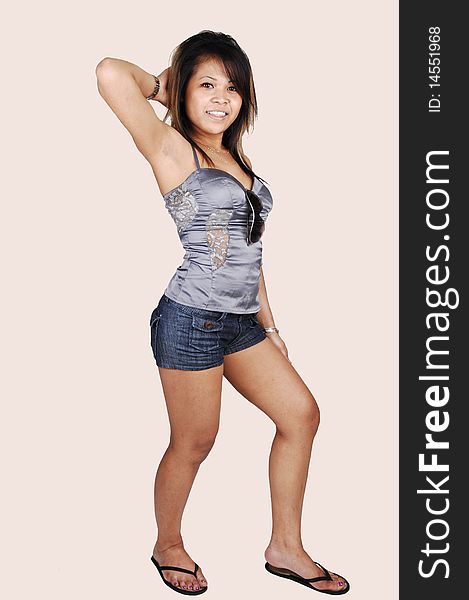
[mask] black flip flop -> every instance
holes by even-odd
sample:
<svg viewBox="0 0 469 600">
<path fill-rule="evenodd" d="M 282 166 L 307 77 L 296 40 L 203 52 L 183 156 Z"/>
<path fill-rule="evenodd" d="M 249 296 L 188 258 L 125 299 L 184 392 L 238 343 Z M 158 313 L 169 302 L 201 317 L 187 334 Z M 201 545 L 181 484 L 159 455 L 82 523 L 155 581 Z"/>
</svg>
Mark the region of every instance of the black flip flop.
<svg viewBox="0 0 469 600">
<path fill-rule="evenodd" d="M 266 570 L 271 574 L 286 578 L 306 586 L 316 591 L 327 594 L 334 595 L 341 595 L 347 593 L 350 589 L 350 584 L 343 576 L 339 575 L 344 581 L 345 585 L 342 589 L 335 591 L 317 588 L 310 584 L 313 582 L 322 581 L 331 581 L 332 578 L 329 572 L 320 564 L 315 561 L 315 564 L 319 566 L 325 574 L 324 576 L 309 578 L 303 578 L 298 574 L 290 570 L 272 566 L 266 561 L 265 566 Z"/>
<path fill-rule="evenodd" d="M 157 560 L 156 560 L 152 554 L 151 560 L 158 570 L 159 573 L 165 584 L 173 590 L 178 592 L 182 594 L 191 595 L 198 595 L 206 592 L 209 586 L 202 587 L 198 590 L 189 590 L 181 588 L 175 586 L 165 579 L 163 574 L 163 570 L 170 570 L 182 572 L 194 575 L 196 577 L 197 570 L 200 568 L 195 562 L 194 564 L 195 566 L 193 571 L 185 568 L 173 566 L 160 566 Z"/>
</svg>

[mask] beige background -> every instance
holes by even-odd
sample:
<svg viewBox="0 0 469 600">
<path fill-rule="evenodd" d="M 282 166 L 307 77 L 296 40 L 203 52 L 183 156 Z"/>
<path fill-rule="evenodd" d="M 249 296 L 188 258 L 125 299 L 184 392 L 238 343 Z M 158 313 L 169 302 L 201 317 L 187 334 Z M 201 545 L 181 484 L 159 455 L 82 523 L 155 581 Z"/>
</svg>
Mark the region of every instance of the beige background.
<svg viewBox="0 0 469 600">
<path fill-rule="evenodd" d="M 94 68 L 105 55 L 127 59 L 154 73 L 167 67 L 170 53 L 179 42 L 204 28 L 232 34 L 251 58 L 260 109 L 255 132 L 244 141 L 256 171 L 268 181 L 275 201 L 264 240 L 264 268 L 272 310 L 294 365 L 319 402 L 323 415 L 313 454 L 304 506 L 303 542 L 312 557 L 351 580 L 350 599 L 397 599 L 397 393 L 398 387 L 397 2 L 365 0 L 326 2 L 256 2 L 217 3 L 99 2 L 64 3 L 48 1 L 10 6 L 2 35 L 2 301 L 2 584 L 10 600 L 17 598 L 174 598 L 149 561 L 155 537 L 152 494 L 155 470 L 168 442 L 169 427 L 160 383 L 149 344 L 148 319 L 183 254 L 173 223 L 165 209 L 150 167 L 135 148 L 129 135 L 97 93 Z M 263 552 L 269 540 L 270 520 L 267 461 L 275 426 L 225 381 L 221 428 L 215 446 L 196 478 L 182 524 L 187 549 L 203 568 L 209 581 L 211 598 L 227 600 L 240 597 L 305 598 L 309 590 L 266 573 Z M 162 118 L 165 108 L 153 105 Z"/>
</svg>

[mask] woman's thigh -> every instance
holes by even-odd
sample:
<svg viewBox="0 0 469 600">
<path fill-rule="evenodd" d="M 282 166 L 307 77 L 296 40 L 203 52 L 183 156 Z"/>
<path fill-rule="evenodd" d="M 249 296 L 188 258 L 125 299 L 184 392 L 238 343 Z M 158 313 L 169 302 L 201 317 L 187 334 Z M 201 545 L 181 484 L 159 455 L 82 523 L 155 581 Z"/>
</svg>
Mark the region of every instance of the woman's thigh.
<svg viewBox="0 0 469 600">
<path fill-rule="evenodd" d="M 150 343 L 159 371 L 168 412 L 171 429 L 171 444 L 185 451 L 190 450 L 194 454 L 199 449 L 201 454 L 213 444 L 219 425 L 223 368 L 223 351 L 219 337 L 223 313 L 190 307 L 173 301 L 163 294 L 157 306 L 150 315 Z"/>
<path fill-rule="evenodd" d="M 293 366 L 283 354 L 267 337 L 262 342 L 243 350 L 225 356 L 224 369 L 224 375 L 237 391 L 271 418 L 281 432 L 304 424 L 316 426 L 319 418 L 319 411 L 315 398 Z"/>
<path fill-rule="evenodd" d="M 169 418 L 171 430 L 171 444 L 176 447 L 193 452 L 200 451 L 201 454 L 209 450 L 215 439 L 219 426 L 223 372 L 223 365 L 207 369 L 193 371 L 164 368 L 158 367 Z"/>
</svg>

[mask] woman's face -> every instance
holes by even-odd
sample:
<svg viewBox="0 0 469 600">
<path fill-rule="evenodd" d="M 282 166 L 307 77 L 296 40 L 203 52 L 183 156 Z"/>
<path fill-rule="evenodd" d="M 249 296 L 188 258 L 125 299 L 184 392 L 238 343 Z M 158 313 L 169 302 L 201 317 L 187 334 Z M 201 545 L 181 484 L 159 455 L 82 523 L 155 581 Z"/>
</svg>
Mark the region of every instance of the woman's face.
<svg viewBox="0 0 469 600">
<path fill-rule="evenodd" d="M 187 86 L 185 100 L 187 114 L 196 132 L 212 135 L 222 134 L 236 119 L 242 106 L 242 99 L 234 83 L 229 80 L 222 63 L 213 59 L 209 59 L 199 65 L 195 70 Z M 220 112 L 227 113 L 219 116 Z"/>
</svg>

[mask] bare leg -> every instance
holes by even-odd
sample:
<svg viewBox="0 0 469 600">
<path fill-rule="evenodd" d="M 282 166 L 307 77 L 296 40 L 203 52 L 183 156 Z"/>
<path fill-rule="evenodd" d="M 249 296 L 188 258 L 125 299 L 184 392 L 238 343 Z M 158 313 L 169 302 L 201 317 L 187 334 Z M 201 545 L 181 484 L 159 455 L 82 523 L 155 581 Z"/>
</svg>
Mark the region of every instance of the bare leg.
<svg viewBox="0 0 469 600">
<path fill-rule="evenodd" d="M 272 532 L 270 542 L 265 552 L 265 559 L 274 566 L 289 569 L 306 578 L 324 576 L 323 572 L 303 548 L 301 536 L 301 516 L 313 441 L 319 424 L 319 409 L 313 396 L 292 365 L 268 338 L 253 347 L 225 356 L 224 375 L 241 394 L 271 418 L 276 426 L 276 432 L 272 445 L 269 461 L 269 476 L 272 506 Z M 313 584 L 317 588 L 338 591 L 345 584 L 343 579 L 331 573 L 334 581 L 320 581 Z"/>
<path fill-rule="evenodd" d="M 206 458 L 212 447 L 218 431 L 220 414 L 223 365 L 214 368 L 198 371 L 190 371 L 159 368 L 164 393 L 171 427 L 170 442 L 160 462 L 155 479 L 155 511 L 158 533 L 153 555 L 160 565 L 171 565 L 190 569 L 194 569 L 194 561 L 185 550 L 181 533 L 182 516 L 192 485 L 201 463 Z M 172 583 L 184 589 L 195 590 L 208 584 L 200 569 L 197 573 L 197 577 L 177 571 L 164 570 L 164 577 Z"/>
</svg>

